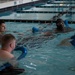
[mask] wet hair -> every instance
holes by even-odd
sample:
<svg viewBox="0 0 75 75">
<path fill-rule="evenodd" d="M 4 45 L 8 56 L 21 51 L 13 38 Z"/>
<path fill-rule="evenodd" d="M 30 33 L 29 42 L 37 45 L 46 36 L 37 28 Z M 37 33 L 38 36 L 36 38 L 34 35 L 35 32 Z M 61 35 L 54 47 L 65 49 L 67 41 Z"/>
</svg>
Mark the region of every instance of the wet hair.
<svg viewBox="0 0 75 75">
<path fill-rule="evenodd" d="M 0 20 L 0 26 L 2 23 L 6 23 L 2 20 Z"/>
<path fill-rule="evenodd" d="M 64 31 L 64 30 L 63 26 L 65 25 L 61 25 L 63 21 L 63 20 L 59 18 L 59 20 L 58 18 L 56 22 L 57 30 L 60 31 Z"/>
<path fill-rule="evenodd" d="M 2 47 L 9 43 L 11 40 L 16 40 L 16 38 L 11 34 L 6 34 L 2 37 L 1 42 Z"/>
<path fill-rule="evenodd" d="M 58 20 L 57 18 L 56 24 L 63 21 L 63 20 L 59 18 Z"/>
</svg>

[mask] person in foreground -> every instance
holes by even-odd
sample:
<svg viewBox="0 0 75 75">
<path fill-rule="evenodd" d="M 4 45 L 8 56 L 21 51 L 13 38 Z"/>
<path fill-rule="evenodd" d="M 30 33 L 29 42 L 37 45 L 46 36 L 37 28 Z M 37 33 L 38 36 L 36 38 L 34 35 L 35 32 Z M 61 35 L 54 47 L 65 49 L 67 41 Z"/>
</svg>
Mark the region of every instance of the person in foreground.
<svg viewBox="0 0 75 75">
<path fill-rule="evenodd" d="M 9 65 L 5 68 L 1 70 L 0 71 L 0 75 L 15 75 L 23 73 L 25 70 L 21 68 L 18 67 L 18 61 L 17 60 L 11 52 L 15 49 L 16 45 L 16 41 L 15 37 L 11 34 L 6 34 L 2 37 L 1 41 L 1 45 L 0 54 L 0 65 L 2 66 L 3 65 L 7 65 L 5 64 Z"/>
</svg>

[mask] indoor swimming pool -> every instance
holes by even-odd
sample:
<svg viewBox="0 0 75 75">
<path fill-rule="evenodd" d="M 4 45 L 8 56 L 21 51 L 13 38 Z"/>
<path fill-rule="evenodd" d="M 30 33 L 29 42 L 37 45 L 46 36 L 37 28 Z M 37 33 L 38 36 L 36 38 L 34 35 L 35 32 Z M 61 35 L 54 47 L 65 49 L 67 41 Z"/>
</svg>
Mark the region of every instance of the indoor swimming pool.
<svg viewBox="0 0 75 75">
<path fill-rule="evenodd" d="M 23 75 L 75 75 L 75 51 L 75 47 L 71 46 L 67 47 L 68 46 L 57 46 L 63 39 L 68 38 L 75 34 L 75 31 L 73 31 L 66 33 L 60 33 L 54 34 L 54 38 L 53 38 L 46 36 L 46 39 L 42 34 L 44 33 L 38 32 L 34 34 L 32 32 L 32 28 L 34 27 L 38 28 L 42 28 L 44 30 L 42 31 L 52 30 L 57 27 L 56 26 L 55 23 L 50 23 L 52 24 L 46 23 L 30 23 L 14 22 L 5 22 L 6 24 L 6 28 L 8 32 L 6 33 L 11 33 L 15 36 L 18 41 L 17 42 L 26 47 L 28 51 L 28 52 L 26 56 L 26 57 L 19 61 L 19 66 L 25 69 L 26 71 L 27 72 L 20 74 Z M 58 14 L 59 13 L 21 13 L 13 12 L 9 15 L 3 16 L 0 17 L 0 19 L 25 19 L 38 20 L 36 19 L 43 20 L 49 20 L 54 16 Z M 60 9 L 56 8 L 40 8 L 32 7 L 29 9 L 23 11 L 57 11 Z M 59 18 L 62 18 L 64 20 L 72 20 L 71 18 L 75 19 L 74 18 L 74 16 L 72 13 L 71 16 L 66 16 L 66 14 L 64 14 L 64 15 Z M 21 52 L 17 52 L 15 51 L 13 52 L 15 56 L 16 57 L 18 57 L 19 56 Z M 70 27 L 75 29 L 75 24 L 69 24 L 69 28 Z M 27 41 L 24 39 L 28 37 L 36 37 L 31 39 L 30 39 Z M 44 4 L 46 5 L 42 5 L 44 6 L 48 6 L 51 4 Z M 69 9 L 67 8 L 63 8 L 64 11 Z M 71 70 L 71 66 L 72 67 L 74 68 L 74 71 Z M 57 6 L 57 4 L 53 4 L 55 5 L 51 5 L 53 6 Z M 42 36 L 43 38 L 39 37 Z M 62 11 L 62 9 L 59 10 Z"/>
</svg>

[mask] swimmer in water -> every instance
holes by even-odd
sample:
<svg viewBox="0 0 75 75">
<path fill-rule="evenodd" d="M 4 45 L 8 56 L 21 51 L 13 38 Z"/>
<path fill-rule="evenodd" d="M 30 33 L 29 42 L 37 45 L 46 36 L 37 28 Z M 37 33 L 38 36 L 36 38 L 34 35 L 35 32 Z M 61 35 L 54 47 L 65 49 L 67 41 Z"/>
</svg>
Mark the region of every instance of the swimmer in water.
<svg viewBox="0 0 75 75">
<path fill-rule="evenodd" d="M 75 30 L 69 27 L 65 27 L 64 25 L 64 21 L 63 20 L 59 18 L 58 20 L 57 18 L 56 25 L 55 33 L 66 33 L 72 31 L 73 31 Z"/>
<path fill-rule="evenodd" d="M 16 46 L 16 41 L 15 37 L 11 34 L 6 34 L 2 37 L 1 41 L 1 45 L 0 54 L 0 61 L 1 65 L 0 63 L 1 66 L 6 63 L 7 63 L 11 66 L 9 66 L 5 68 L 0 71 L 0 75 L 14 75 L 17 74 L 15 75 L 23 73 L 25 70 L 21 68 L 18 67 L 18 62 L 14 55 L 11 53 L 15 48 Z"/>
</svg>

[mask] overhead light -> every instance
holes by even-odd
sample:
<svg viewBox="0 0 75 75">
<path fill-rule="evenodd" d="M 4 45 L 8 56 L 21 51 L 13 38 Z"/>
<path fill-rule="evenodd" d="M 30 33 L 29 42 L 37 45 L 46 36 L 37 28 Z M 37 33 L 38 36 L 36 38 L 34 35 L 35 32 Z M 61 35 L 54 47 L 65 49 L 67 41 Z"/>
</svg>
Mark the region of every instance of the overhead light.
<svg viewBox="0 0 75 75">
<path fill-rule="evenodd" d="M 60 4 L 60 6 L 63 6 L 63 4 Z"/>
</svg>

